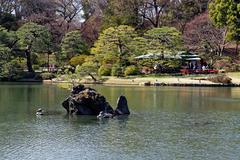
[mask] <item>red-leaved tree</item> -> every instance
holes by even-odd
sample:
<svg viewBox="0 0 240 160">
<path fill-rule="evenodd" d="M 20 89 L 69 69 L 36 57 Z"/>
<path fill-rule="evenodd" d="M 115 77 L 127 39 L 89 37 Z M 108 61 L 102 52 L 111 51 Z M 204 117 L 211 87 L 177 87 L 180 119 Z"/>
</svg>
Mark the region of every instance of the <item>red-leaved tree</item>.
<svg viewBox="0 0 240 160">
<path fill-rule="evenodd" d="M 226 45 L 225 39 L 226 31 L 225 29 L 219 29 L 213 26 L 213 25 L 208 16 L 207 12 L 204 13 L 194 18 L 193 20 L 186 24 L 186 30 L 184 34 L 184 39 L 186 47 L 191 50 L 196 50 L 204 52 L 206 54 L 216 55 L 221 56 Z"/>
</svg>

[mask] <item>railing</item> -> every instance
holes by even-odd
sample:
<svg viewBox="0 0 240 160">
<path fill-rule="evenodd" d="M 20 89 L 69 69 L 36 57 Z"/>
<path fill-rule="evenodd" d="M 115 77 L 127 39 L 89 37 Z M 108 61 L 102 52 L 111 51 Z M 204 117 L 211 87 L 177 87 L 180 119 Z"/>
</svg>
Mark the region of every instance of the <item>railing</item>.
<svg viewBox="0 0 240 160">
<path fill-rule="evenodd" d="M 216 74 L 220 71 L 212 69 L 207 69 L 203 70 L 199 69 L 194 70 L 192 69 L 182 69 L 179 71 L 183 74 Z"/>
</svg>

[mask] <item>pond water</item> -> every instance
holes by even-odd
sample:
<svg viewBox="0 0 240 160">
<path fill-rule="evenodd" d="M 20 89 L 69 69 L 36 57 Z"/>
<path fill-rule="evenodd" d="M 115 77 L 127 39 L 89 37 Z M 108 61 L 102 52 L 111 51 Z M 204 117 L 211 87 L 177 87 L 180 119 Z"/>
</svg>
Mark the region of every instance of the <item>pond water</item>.
<svg viewBox="0 0 240 160">
<path fill-rule="evenodd" d="M 99 86 L 92 86 L 105 96 L 112 105 L 115 106 L 117 97 L 123 94 L 128 98 L 129 106 L 132 114 L 128 117 L 121 117 L 102 121 L 90 116 L 74 116 L 70 117 L 65 115 L 65 111 L 61 106 L 61 102 L 68 96 L 69 91 L 58 88 L 52 85 L 46 85 L 7 83 L 0 84 L 0 159 L 6 160 L 10 159 L 35 160 L 95 159 L 155 159 L 159 160 L 183 159 L 181 160 L 190 159 L 198 160 L 207 159 L 220 160 L 225 159 L 238 160 L 240 156 L 240 88 L 225 88 L 163 87 Z M 39 106 L 51 112 L 57 112 L 52 115 L 37 117 L 34 112 Z"/>
</svg>

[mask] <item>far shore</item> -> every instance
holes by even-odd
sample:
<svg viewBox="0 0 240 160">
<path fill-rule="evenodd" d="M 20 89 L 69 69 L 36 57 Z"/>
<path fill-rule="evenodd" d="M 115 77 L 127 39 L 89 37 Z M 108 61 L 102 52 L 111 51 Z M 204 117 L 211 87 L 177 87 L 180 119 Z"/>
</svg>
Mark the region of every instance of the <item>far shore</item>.
<svg viewBox="0 0 240 160">
<path fill-rule="evenodd" d="M 114 85 L 122 85 L 143 86 L 187 86 L 208 87 L 240 87 L 240 78 L 238 75 L 234 74 L 227 74 L 232 80 L 232 84 L 213 83 L 213 82 L 204 79 L 204 76 L 211 76 L 209 75 L 200 76 L 196 77 L 188 76 L 186 77 L 182 76 L 170 77 L 172 76 L 154 77 L 114 77 L 108 76 L 110 77 L 102 77 L 102 81 L 96 82 L 92 81 L 88 76 L 80 81 L 78 80 L 67 81 L 63 81 L 58 79 L 49 80 L 45 80 L 44 83 L 48 83 L 55 84 L 63 83 L 78 84 L 78 83 L 85 84 L 93 84 Z"/>
</svg>

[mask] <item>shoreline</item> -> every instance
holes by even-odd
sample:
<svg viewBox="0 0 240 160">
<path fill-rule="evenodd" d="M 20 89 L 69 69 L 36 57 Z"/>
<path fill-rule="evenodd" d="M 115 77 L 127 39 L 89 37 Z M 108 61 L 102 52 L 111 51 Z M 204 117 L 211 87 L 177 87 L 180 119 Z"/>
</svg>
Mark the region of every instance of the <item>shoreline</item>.
<svg viewBox="0 0 240 160">
<path fill-rule="evenodd" d="M 106 81 L 96 82 L 95 82 L 90 79 L 84 79 L 80 81 L 76 81 L 72 82 L 68 81 L 61 81 L 56 79 L 50 80 L 44 80 L 43 83 L 46 84 L 72 84 L 76 83 L 87 84 L 91 85 L 92 84 L 97 84 L 113 86 L 166 86 L 187 87 L 240 87 L 240 79 L 231 77 L 229 78 L 232 78 L 232 83 L 228 84 L 219 83 L 215 83 L 207 80 L 198 79 L 194 79 L 189 77 L 138 77 L 118 78 L 116 77 L 104 77 Z"/>
<path fill-rule="evenodd" d="M 226 83 L 228 84 L 220 83 L 215 83 L 211 81 L 211 76 L 215 76 L 213 75 L 201 75 L 195 76 L 197 75 L 179 76 L 163 76 L 159 77 L 151 76 L 144 77 L 134 76 L 124 77 L 104 76 L 100 78 L 102 79 L 96 82 L 95 82 L 89 77 L 85 77 L 81 79 L 73 79 L 65 78 L 64 76 L 62 77 L 55 78 L 51 80 L 36 81 L 31 79 L 24 79 L 19 81 L 15 81 L 13 82 L 20 83 L 42 84 L 57 84 L 60 86 L 70 86 L 74 84 L 83 84 L 90 85 L 97 84 L 111 86 L 166 86 L 187 87 L 240 87 L 240 73 L 227 73 L 226 76 L 230 78 L 232 83 Z M 2 83 L 8 83 L 6 81 Z"/>
</svg>

